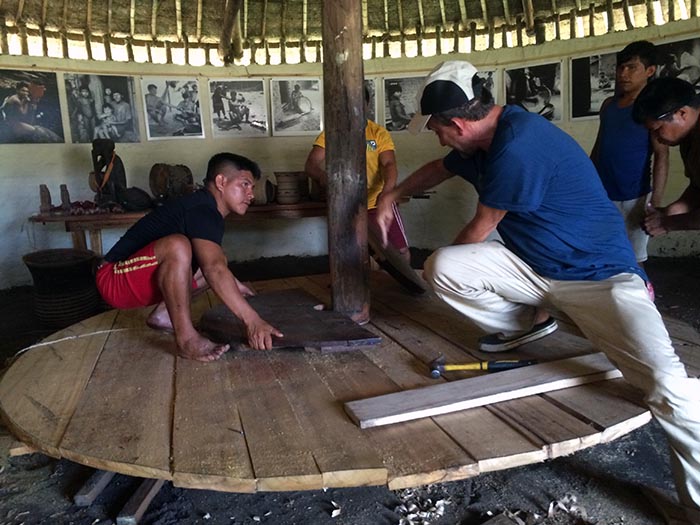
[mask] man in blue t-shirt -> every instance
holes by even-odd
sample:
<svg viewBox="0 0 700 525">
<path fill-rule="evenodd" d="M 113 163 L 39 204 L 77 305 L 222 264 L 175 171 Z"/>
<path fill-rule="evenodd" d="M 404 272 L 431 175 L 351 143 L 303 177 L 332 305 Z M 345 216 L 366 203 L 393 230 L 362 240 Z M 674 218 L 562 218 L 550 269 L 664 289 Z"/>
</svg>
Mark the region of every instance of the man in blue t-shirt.
<svg viewBox="0 0 700 525">
<path fill-rule="evenodd" d="M 256 163 L 245 157 L 229 153 L 218 153 L 210 159 L 203 189 L 168 202 L 142 218 L 128 230 L 107 254 L 96 275 L 97 288 L 105 301 L 115 308 L 125 309 L 156 305 L 146 321 L 151 328 L 174 331 L 179 356 L 202 361 L 211 361 L 219 358 L 230 346 L 213 343 L 195 329 L 191 318 L 190 297 L 193 289 L 205 289 L 208 285 L 223 302 L 245 325 L 249 344 L 253 349 L 271 349 L 273 337 L 282 337 L 281 332 L 263 320 L 244 298 L 253 291 L 236 279 L 230 271 L 221 245 L 224 232 L 224 219 L 231 213 L 243 215 L 252 201 L 255 180 L 260 178 L 260 171 Z"/>
<path fill-rule="evenodd" d="M 442 146 L 453 147 L 451 154 L 422 166 L 391 191 L 382 195 L 378 203 L 378 219 L 383 228 L 391 221 L 390 204 L 405 195 L 424 191 L 457 174 L 475 186 L 479 198 L 474 216 L 457 235 L 452 245 L 437 250 L 425 264 L 425 277 L 437 296 L 467 317 L 488 335 L 479 340 L 481 351 L 505 351 L 543 337 L 556 330 L 556 323 L 546 311 L 552 308 L 563 312 L 576 323 L 589 340 L 618 366 L 627 381 L 643 391 L 649 408 L 670 438 L 677 491 L 691 523 L 700 523 L 700 382 L 689 377 L 675 353 L 661 317 L 647 291 L 644 271 L 639 267 L 625 232 L 622 217 L 608 198 L 589 158 L 573 139 L 540 116 L 512 107 L 497 106 L 470 63 L 451 60 L 440 65 L 427 76 L 419 97 L 421 112 L 413 120 L 408 130 L 416 133 L 426 126 L 436 134 Z M 496 229 L 504 242 L 485 242 Z"/>
<path fill-rule="evenodd" d="M 606 99 L 602 104 L 600 112 L 600 125 L 596 141 L 591 153 L 591 158 L 595 165 L 608 195 L 624 217 L 628 236 L 640 264 L 647 260 L 648 236 L 641 226 L 645 216 L 647 203 L 655 208 L 661 206 L 668 173 L 668 146 L 653 138 L 643 125 L 635 122 L 632 115 L 634 101 L 656 71 L 656 48 L 651 42 L 637 41 L 630 44 L 617 54 L 615 95 Z"/>
</svg>

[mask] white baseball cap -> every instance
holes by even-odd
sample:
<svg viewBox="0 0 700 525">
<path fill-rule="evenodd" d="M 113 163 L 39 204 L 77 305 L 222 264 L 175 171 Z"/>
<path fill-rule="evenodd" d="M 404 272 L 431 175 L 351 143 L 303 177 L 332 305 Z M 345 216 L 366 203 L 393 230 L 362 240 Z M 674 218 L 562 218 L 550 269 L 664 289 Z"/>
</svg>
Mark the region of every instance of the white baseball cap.
<svg viewBox="0 0 700 525">
<path fill-rule="evenodd" d="M 420 112 L 415 114 L 407 128 L 411 134 L 418 134 L 424 129 L 428 121 L 433 114 L 442 112 L 464 105 L 475 98 L 474 79 L 478 71 L 471 63 L 464 61 L 445 61 L 432 70 L 426 78 L 416 97 L 417 104 L 420 108 Z"/>
</svg>

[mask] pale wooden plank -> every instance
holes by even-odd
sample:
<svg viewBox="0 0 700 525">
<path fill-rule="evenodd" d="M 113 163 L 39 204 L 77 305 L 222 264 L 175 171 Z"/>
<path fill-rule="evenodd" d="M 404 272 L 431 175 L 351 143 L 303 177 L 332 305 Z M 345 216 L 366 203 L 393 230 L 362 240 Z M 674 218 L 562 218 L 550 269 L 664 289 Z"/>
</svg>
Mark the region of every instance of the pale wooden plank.
<svg viewBox="0 0 700 525">
<path fill-rule="evenodd" d="M 51 456 L 60 457 L 59 447 L 60 441 L 71 418 L 114 323 L 116 312 L 110 311 L 83 321 L 49 336 L 39 345 L 22 354 L 5 373 L 0 382 L 0 411 L 13 434 L 27 444 Z"/>
<path fill-rule="evenodd" d="M 457 411 L 516 398 L 621 376 L 620 372 L 612 365 L 602 353 L 588 355 L 506 371 L 486 376 L 477 377 L 429 387 L 346 403 L 345 408 L 351 418 L 363 428 L 399 422 Z"/>
<path fill-rule="evenodd" d="M 369 429 L 363 432 L 368 437 L 367 446 L 373 448 L 380 456 L 389 473 L 389 489 L 396 489 L 464 478 L 478 474 L 477 462 L 460 447 L 431 420 L 426 419 L 386 427 Z M 366 360 L 361 354 L 349 353 L 334 354 L 336 365 L 331 367 L 324 362 L 327 356 L 311 353 L 307 355 L 311 365 L 339 401 L 344 402 L 362 395 L 376 395 L 396 390 L 398 387 L 378 368 Z"/>
<path fill-rule="evenodd" d="M 343 410 L 342 403 L 335 399 L 328 388 L 316 374 L 314 367 L 319 368 L 326 367 L 334 368 L 339 366 L 340 360 L 336 354 L 320 357 L 314 360 L 313 368 L 309 362 L 309 354 L 305 352 L 270 352 L 268 356 L 271 365 L 282 386 L 303 434 L 298 438 L 304 441 L 310 450 L 321 473 L 324 487 L 344 487 L 378 485 L 387 484 L 387 470 L 377 453 L 366 443 L 367 439 L 361 430 L 349 420 Z"/>
<path fill-rule="evenodd" d="M 297 490 L 318 489 L 323 487 L 322 475 L 308 446 L 298 437 L 305 434 L 286 397 L 281 382 L 270 365 L 266 351 L 242 351 L 227 354 L 225 358 L 228 371 L 237 387 L 236 398 L 242 426 L 257 483 L 257 490 L 262 491 Z"/>
<path fill-rule="evenodd" d="M 235 376 L 229 372 L 226 359 L 206 363 L 178 358 L 177 362 L 172 454 L 173 484 L 180 487 L 239 492 L 256 492 L 256 483 L 238 411 Z"/>
<path fill-rule="evenodd" d="M 76 506 L 90 506 L 109 483 L 116 473 L 102 470 L 96 470 L 74 496 L 73 500 Z"/>
<path fill-rule="evenodd" d="M 625 398 L 635 394 L 630 386 L 625 383 L 623 378 L 610 381 L 604 386 L 602 382 L 551 392 L 543 395 L 544 398 L 551 401 L 582 420 L 589 422 L 602 431 L 601 440 L 605 442 L 609 442 L 650 421 L 652 416 L 649 411 L 639 403 L 632 402 Z M 641 393 L 637 394 L 641 402 Z"/>
<path fill-rule="evenodd" d="M 491 405 L 491 409 L 502 418 L 528 431 L 542 440 L 546 445 L 547 454 L 551 458 L 559 457 L 601 443 L 601 433 L 593 426 L 588 424 L 556 406 L 540 396 L 529 396 L 524 398 Z"/>
<path fill-rule="evenodd" d="M 434 421 L 458 443 L 473 457 L 477 460 L 480 473 L 511 468 L 543 461 L 547 458 L 547 451 L 543 441 L 510 425 L 487 408 L 481 407 L 435 417 Z"/>
<path fill-rule="evenodd" d="M 171 334 L 141 328 L 149 309 L 120 310 L 114 325 L 134 329 L 114 333 L 108 340 L 69 424 L 60 446 L 60 452 L 66 458 L 93 467 L 141 477 L 170 479 L 170 444 L 174 387 L 173 381 L 175 343 Z"/>
<path fill-rule="evenodd" d="M 164 484 L 164 480 L 160 479 L 147 479 L 142 482 L 137 490 L 129 499 L 116 518 L 117 525 L 137 525 L 150 504 Z"/>
</svg>

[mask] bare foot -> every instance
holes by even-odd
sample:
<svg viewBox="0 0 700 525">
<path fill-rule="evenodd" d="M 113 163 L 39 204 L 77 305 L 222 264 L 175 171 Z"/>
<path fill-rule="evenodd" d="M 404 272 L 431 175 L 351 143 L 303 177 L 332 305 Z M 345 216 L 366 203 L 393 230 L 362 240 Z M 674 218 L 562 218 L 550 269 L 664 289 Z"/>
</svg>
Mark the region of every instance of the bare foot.
<svg viewBox="0 0 700 525">
<path fill-rule="evenodd" d="M 228 344 L 223 345 L 215 343 L 197 333 L 197 335 L 189 339 L 183 344 L 178 346 L 178 355 L 184 358 L 207 362 L 219 359 L 229 348 Z"/>
<path fill-rule="evenodd" d="M 166 307 L 165 307 L 164 303 L 161 303 L 155 307 L 149 316 L 146 321 L 147 326 L 155 330 L 170 332 L 174 332 L 174 328 Z"/>
</svg>

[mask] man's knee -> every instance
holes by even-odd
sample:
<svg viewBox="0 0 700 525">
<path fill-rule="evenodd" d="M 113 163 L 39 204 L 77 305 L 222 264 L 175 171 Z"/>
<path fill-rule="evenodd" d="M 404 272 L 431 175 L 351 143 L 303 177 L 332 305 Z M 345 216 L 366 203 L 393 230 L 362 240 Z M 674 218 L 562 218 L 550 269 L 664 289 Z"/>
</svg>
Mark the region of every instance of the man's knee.
<svg viewBox="0 0 700 525">
<path fill-rule="evenodd" d="M 192 260 L 192 247 L 190 239 L 181 234 L 172 234 L 155 241 L 154 251 L 159 263 L 162 264 L 166 262 L 177 262 L 190 264 Z"/>
</svg>

